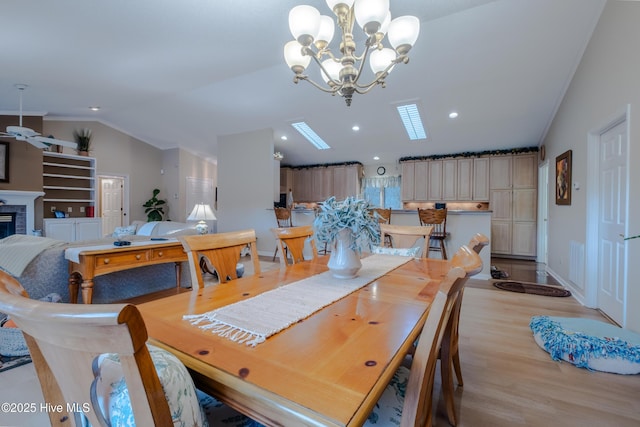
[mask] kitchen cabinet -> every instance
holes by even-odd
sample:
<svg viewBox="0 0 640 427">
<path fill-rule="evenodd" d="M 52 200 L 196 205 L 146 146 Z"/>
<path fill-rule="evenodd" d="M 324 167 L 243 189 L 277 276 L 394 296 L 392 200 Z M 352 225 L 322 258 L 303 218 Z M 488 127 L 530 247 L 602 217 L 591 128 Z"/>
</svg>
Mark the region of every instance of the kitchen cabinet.
<svg viewBox="0 0 640 427">
<path fill-rule="evenodd" d="M 428 200 L 437 201 L 442 200 L 442 184 L 443 172 L 442 174 L 443 166 L 443 161 L 439 160 L 433 160 L 428 162 L 428 180 L 427 184 L 428 190 Z"/>
<path fill-rule="evenodd" d="M 490 168 L 490 159 L 486 157 L 482 158 L 473 158 L 473 193 L 472 199 L 475 201 L 489 201 L 490 197 L 490 183 L 489 185 L 490 178 L 489 174 Z"/>
<path fill-rule="evenodd" d="M 100 218 L 59 218 L 54 219 L 43 219 L 44 232 L 44 236 L 55 239 L 67 242 L 73 242 L 87 240 L 94 240 L 102 237 L 102 226 Z"/>
<path fill-rule="evenodd" d="M 470 158 L 466 159 L 457 159 L 456 171 L 457 185 L 456 197 L 452 199 L 444 199 L 447 200 L 468 201 L 473 200 L 474 180 L 474 159 Z M 447 174 L 452 172 L 447 172 L 447 168 L 445 166 L 445 183 L 447 180 Z M 445 190 L 445 198 L 446 196 L 447 190 Z"/>
<path fill-rule="evenodd" d="M 460 200 L 458 192 L 458 176 L 459 160 L 454 159 L 441 160 L 442 169 L 441 180 L 441 200 L 454 200 L 452 201 Z"/>
<path fill-rule="evenodd" d="M 414 195 L 413 200 L 418 201 L 425 201 L 429 200 L 429 190 L 428 183 L 430 178 L 429 175 L 429 161 L 419 161 L 415 163 L 414 170 L 414 181 L 413 185 L 414 189 Z"/>
<path fill-rule="evenodd" d="M 288 194 L 289 190 L 293 188 L 293 170 L 288 167 L 281 167 L 280 170 L 280 190 L 279 190 L 281 194 Z"/>
<path fill-rule="evenodd" d="M 339 201 L 349 196 L 357 196 L 360 192 L 360 180 L 362 172 L 362 166 L 358 164 L 354 165 L 348 165 L 326 166 L 306 168 L 294 168 L 292 172 L 292 184 L 294 199 L 295 202 L 318 202 L 323 201 L 332 196 L 336 197 Z"/>
<path fill-rule="evenodd" d="M 411 201 L 415 200 L 415 176 L 415 162 L 410 161 L 406 161 L 401 164 L 402 171 L 401 180 L 401 197 L 403 201 Z"/>
<path fill-rule="evenodd" d="M 537 240 L 536 228 L 537 204 L 537 156 L 529 154 L 490 157 L 490 206 L 493 212 L 492 217 L 492 253 L 502 255 L 510 255 L 526 257 L 535 257 Z"/>
</svg>

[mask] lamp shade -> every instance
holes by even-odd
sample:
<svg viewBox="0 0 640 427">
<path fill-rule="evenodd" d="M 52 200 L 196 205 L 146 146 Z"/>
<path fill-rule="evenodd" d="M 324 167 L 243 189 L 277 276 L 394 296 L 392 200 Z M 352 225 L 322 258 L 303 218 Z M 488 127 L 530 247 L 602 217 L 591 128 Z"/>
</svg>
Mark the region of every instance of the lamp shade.
<svg viewBox="0 0 640 427">
<path fill-rule="evenodd" d="M 196 204 L 187 219 L 193 221 L 200 221 L 215 220 L 216 218 L 211 207 L 207 204 Z"/>
<path fill-rule="evenodd" d="M 318 10 L 311 6 L 305 5 L 300 5 L 291 9 L 289 15 L 289 24 L 290 30 L 295 39 L 305 46 L 310 45 L 317 36 L 320 30 L 321 16 Z"/>
<path fill-rule="evenodd" d="M 418 17 L 406 15 L 408 16 L 403 16 L 393 19 L 390 24 L 387 35 L 390 43 L 396 51 L 401 46 L 413 47 L 418 37 L 420 29 L 420 22 Z"/>
<path fill-rule="evenodd" d="M 355 16 L 357 22 L 365 32 L 370 35 L 378 31 L 384 21 L 389 9 L 389 0 L 356 0 L 354 7 Z"/>
<path fill-rule="evenodd" d="M 307 67 L 311 61 L 311 57 L 302 53 L 302 45 L 295 40 L 294 40 L 287 43 L 284 48 L 284 54 L 285 60 L 288 66 L 295 72 L 299 69 L 299 72 L 303 72 Z"/>
<path fill-rule="evenodd" d="M 384 48 L 380 50 L 376 50 L 372 51 L 370 58 L 370 66 L 375 75 L 384 71 L 396 58 L 396 52 L 392 49 L 388 48 Z M 390 72 L 393 67 L 388 71 Z"/>
</svg>

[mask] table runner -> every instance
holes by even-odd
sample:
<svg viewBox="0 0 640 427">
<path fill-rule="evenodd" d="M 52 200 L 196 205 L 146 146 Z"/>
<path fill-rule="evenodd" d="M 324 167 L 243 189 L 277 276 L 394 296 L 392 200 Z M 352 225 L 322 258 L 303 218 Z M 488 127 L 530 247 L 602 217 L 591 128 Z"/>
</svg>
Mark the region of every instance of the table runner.
<svg viewBox="0 0 640 427">
<path fill-rule="evenodd" d="M 65 250 L 65 259 L 79 264 L 79 256 L 80 252 L 98 250 L 110 249 L 119 248 L 113 244 L 102 244 L 100 245 L 86 246 L 69 248 Z M 152 245 L 162 243 L 169 243 L 178 242 L 178 239 L 165 239 L 161 240 L 156 240 L 134 241 L 130 241 L 131 244 L 126 246 L 120 246 L 123 248 Z"/>
<path fill-rule="evenodd" d="M 412 257 L 385 255 L 372 255 L 361 260 L 363 266 L 354 279 L 338 279 L 333 277 L 330 270 L 266 292 L 251 298 L 198 315 L 184 315 L 183 319 L 188 320 L 193 324 L 236 342 L 254 346 L 265 341 L 269 337 L 297 322 L 372 282 L 392 270 L 408 262 Z"/>
</svg>

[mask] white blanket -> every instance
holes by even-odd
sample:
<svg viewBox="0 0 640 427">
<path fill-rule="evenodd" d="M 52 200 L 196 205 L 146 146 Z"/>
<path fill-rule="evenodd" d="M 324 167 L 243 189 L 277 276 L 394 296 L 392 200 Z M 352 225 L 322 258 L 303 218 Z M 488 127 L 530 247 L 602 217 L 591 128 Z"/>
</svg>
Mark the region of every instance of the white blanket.
<svg viewBox="0 0 640 427">
<path fill-rule="evenodd" d="M 269 337 L 307 317 L 338 300 L 363 287 L 414 258 L 388 255 L 373 255 L 362 259 L 362 267 L 357 277 L 350 279 L 337 279 L 328 271 L 272 290 L 248 299 L 198 315 L 188 315 L 183 317 L 203 329 L 210 329 L 214 333 L 237 342 L 253 346 L 263 342 Z"/>
<path fill-rule="evenodd" d="M 0 240 L 0 267 L 15 277 L 19 277 L 30 262 L 43 251 L 52 247 L 64 245 L 65 242 L 49 238 L 18 234 L 13 235 Z"/>
</svg>

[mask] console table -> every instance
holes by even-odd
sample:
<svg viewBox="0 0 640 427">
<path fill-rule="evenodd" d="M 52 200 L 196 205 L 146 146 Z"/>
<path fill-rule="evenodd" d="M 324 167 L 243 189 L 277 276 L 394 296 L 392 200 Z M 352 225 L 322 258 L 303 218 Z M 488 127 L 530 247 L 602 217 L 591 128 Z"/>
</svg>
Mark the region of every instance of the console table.
<svg viewBox="0 0 640 427">
<path fill-rule="evenodd" d="M 92 301 L 94 278 L 105 274 L 151 265 L 171 262 L 175 262 L 176 272 L 176 286 L 180 287 L 181 262 L 189 261 L 180 241 L 173 239 L 158 241 L 137 241 L 128 246 L 102 245 L 70 248 L 65 251 L 65 257 L 69 262 L 69 287 L 70 299 L 72 303 L 77 303 L 79 285 L 81 289 L 83 302 L 89 305 Z"/>
</svg>

